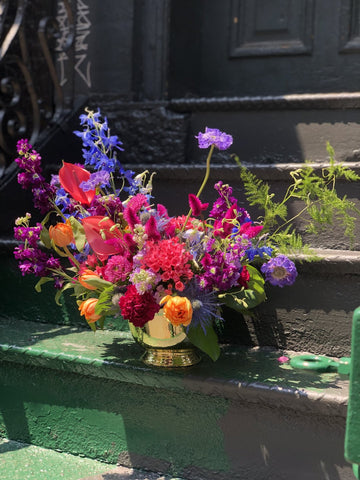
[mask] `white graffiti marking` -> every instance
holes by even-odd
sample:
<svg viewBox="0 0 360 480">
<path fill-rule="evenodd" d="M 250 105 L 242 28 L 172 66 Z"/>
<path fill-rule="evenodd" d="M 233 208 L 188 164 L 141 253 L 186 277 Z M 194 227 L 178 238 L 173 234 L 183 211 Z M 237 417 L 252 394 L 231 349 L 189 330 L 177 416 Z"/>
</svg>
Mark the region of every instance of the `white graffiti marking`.
<svg viewBox="0 0 360 480">
<path fill-rule="evenodd" d="M 87 55 L 88 45 L 86 41 L 87 38 L 90 33 L 91 25 L 89 17 L 90 10 L 88 5 L 82 0 L 78 0 L 77 5 L 76 37 L 75 40 L 75 70 L 84 81 L 88 87 L 91 87 L 91 79 L 90 74 L 91 62 L 88 60 Z"/>
<path fill-rule="evenodd" d="M 88 38 L 91 32 L 90 9 L 85 0 L 78 0 L 76 7 L 76 20 L 74 46 L 75 55 L 74 53 L 75 62 L 74 69 L 76 73 L 86 85 L 87 87 L 91 87 L 91 62 L 88 58 Z M 61 86 L 65 85 L 68 81 L 66 74 L 69 64 L 70 58 L 64 50 L 69 34 L 69 25 L 66 10 L 63 1 L 58 0 L 57 20 L 60 30 L 56 45 L 57 61 L 59 72 L 59 80 Z"/>
</svg>

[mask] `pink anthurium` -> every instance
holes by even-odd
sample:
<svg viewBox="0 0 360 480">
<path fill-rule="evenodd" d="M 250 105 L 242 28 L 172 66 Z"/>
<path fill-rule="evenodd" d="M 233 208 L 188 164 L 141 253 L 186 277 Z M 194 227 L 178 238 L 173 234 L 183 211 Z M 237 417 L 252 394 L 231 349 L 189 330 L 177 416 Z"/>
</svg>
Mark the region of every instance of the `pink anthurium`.
<svg viewBox="0 0 360 480">
<path fill-rule="evenodd" d="M 95 195 L 95 190 L 84 191 L 80 188 L 80 184 L 85 181 L 88 181 L 90 177 L 90 172 L 76 165 L 69 163 L 63 162 L 63 167 L 59 171 L 59 180 L 62 187 L 76 200 L 82 204 L 89 205 L 93 199 Z"/>
<path fill-rule="evenodd" d="M 82 219 L 81 221 L 85 231 L 86 238 L 92 249 L 99 257 L 101 259 L 107 258 L 109 255 L 118 254 L 123 251 L 124 248 L 122 240 L 122 232 L 117 227 L 113 228 L 115 224 L 112 220 L 102 216 L 90 216 Z"/>
<path fill-rule="evenodd" d="M 207 209 L 209 205 L 209 203 L 202 203 L 199 198 L 195 195 L 194 194 L 190 194 L 188 195 L 189 205 L 190 207 L 194 216 L 199 216 L 201 212 Z"/>
</svg>

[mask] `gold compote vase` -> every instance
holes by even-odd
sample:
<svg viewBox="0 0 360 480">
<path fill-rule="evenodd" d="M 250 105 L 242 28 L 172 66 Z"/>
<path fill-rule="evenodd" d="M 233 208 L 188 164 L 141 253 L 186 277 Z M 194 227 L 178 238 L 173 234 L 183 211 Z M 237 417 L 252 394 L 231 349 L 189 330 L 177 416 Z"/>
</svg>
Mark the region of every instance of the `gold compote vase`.
<svg viewBox="0 0 360 480">
<path fill-rule="evenodd" d="M 148 322 L 142 327 L 135 327 L 130 321 L 129 324 L 131 333 L 135 341 L 145 349 L 145 351 L 141 358 L 144 364 L 161 367 L 186 367 L 198 364 L 201 358 L 196 348 L 188 339 L 182 325 L 176 326 L 172 325 L 167 319 L 162 310 L 155 315 L 154 319 Z"/>
</svg>

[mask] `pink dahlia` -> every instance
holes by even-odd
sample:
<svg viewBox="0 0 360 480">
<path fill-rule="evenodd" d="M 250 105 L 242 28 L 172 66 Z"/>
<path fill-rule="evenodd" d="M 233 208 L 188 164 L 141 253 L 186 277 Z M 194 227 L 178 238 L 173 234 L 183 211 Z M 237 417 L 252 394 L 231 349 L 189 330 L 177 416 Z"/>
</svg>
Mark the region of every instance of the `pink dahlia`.
<svg viewBox="0 0 360 480">
<path fill-rule="evenodd" d="M 109 258 L 105 267 L 103 270 L 103 275 L 104 279 L 112 283 L 123 282 L 126 280 L 132 269 L 132 264 L 126 257 L 119 255 L 114 255 Z"/>
</svg>

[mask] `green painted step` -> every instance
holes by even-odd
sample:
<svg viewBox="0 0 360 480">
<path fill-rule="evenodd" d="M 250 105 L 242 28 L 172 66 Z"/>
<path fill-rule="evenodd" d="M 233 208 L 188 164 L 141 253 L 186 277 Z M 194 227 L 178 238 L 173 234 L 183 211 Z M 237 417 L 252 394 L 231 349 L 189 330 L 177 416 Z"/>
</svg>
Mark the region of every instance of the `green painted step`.
<svg viewBox="0 0 360 480">
<path fill-rule="evenodd" d="M 270 479 L 315 480 L 322 478 L 347 480 L 351 468 L 344 459 L 343 448 L 348 388 L 348 381 L 335 373 L 318 373 L 292 369 L 287 365 L 280 365 L 276 358 L 287 352 L 270 349 L 250 349 L 237 346 L 223 346 L 221 357 L 216 363 L 204 358 L 200 364 L 184 370 L 170 370 L 147 367 L 139 361 L 142 351 L 133 341 L 128 332 L 113 331 L 93 332 L 72 326 L 44 324 L 38 322 L 18 321 L 0 317 L 0 434 L 11 439 L 115 464 L 191 479 L 213 480 L 243 479 L 262 480 Z"/>
<path fill-rule="evenodd" d="M 61 452 L 50 450 L 35 446 L 5 439 L 0 439 L 0 464 L 1 480 L 58 480 L 62 479 L 67 480 L 186 480 L 172 478 L 155 473 L 142 471 L 118 466 L 111 467 L 101 462 Z"/>
<path fill-rule="evenodd" d="M 82 478 L 97 474 L 102 474 L 109 470 L 109 466 L 101 462 L 68 454 L 50 450 L 35 446 L 4 439 L 0 439 L 0 475 L 2 480 L 78 480 Z"/>
</svg>

